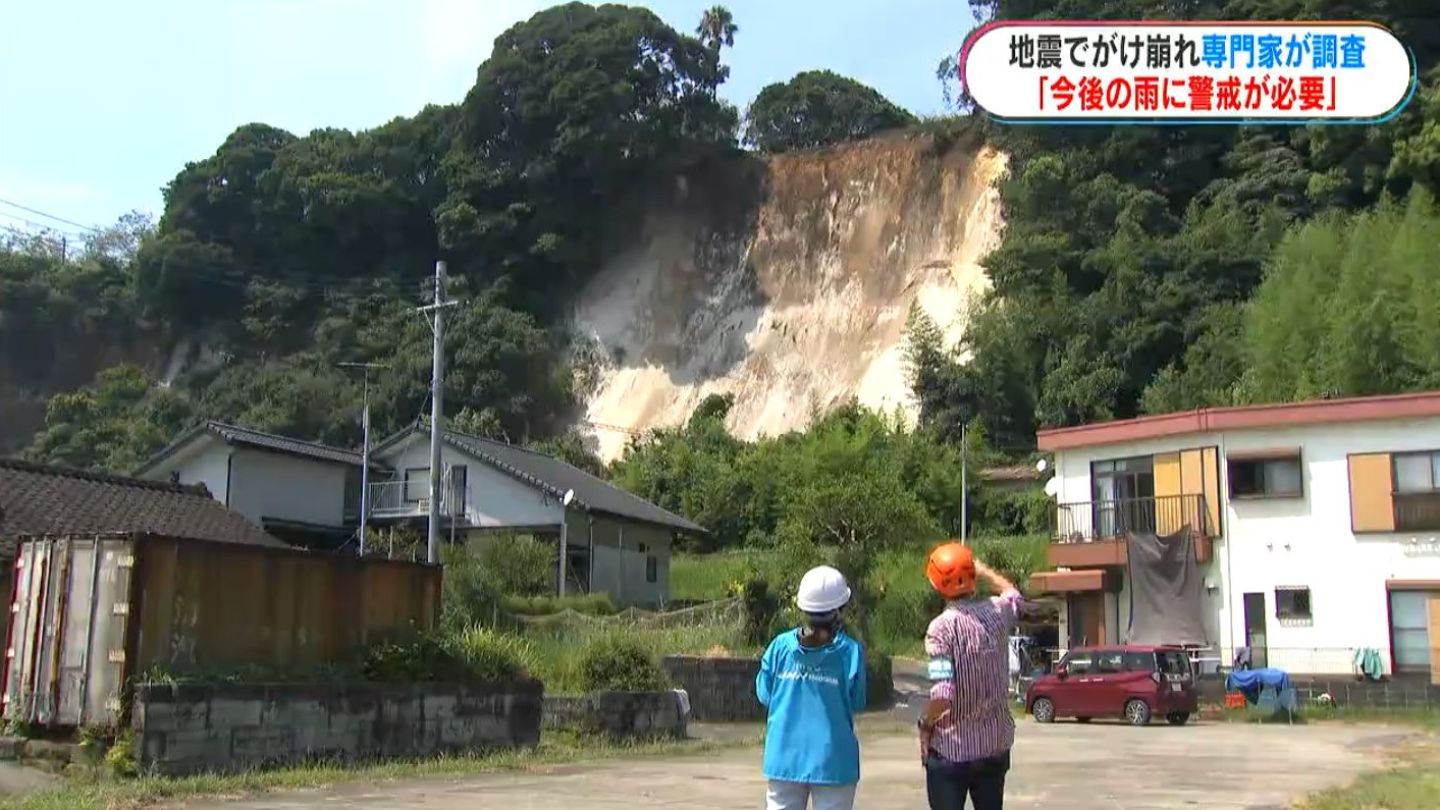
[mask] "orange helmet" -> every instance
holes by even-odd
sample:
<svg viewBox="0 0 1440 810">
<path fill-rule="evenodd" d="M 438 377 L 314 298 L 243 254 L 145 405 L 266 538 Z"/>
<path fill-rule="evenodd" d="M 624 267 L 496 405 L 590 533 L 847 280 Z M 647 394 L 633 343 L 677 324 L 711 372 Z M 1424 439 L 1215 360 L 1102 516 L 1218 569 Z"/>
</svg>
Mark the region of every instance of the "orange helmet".
<svg viewBox="0 0 1440 810">
<path fill-rule="evenodd" d="M 947 599 L 956 599 L 973 594 L 976 588 L 976 571 L 972 549 L 954 541 L 942 544 L 933 550 L 928 559 L 926 569 L 928 579 L 937 592 Z"/>
</svg>

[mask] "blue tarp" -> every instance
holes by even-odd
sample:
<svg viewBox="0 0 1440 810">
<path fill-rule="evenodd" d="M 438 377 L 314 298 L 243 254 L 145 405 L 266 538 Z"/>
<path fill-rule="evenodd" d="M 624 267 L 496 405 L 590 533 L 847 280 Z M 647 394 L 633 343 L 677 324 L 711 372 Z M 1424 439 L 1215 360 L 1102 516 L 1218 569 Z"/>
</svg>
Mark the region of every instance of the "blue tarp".
<svg viewBox="0 0 1440 810">
<path fill-rule="evenodd" d="M 1227 690 L 1241 692 L 1249 703 L 1255 704 L 1260 702 L 1262 690 L 1267 690 L 1275 696 L 1278 707 L 1293 711 L 1296 703 L 1295 692 L 1288 675 L 1285 671 L 1271 668 L 1232 671 L 1227 678 L 1226 686 Z"/>
</svg>

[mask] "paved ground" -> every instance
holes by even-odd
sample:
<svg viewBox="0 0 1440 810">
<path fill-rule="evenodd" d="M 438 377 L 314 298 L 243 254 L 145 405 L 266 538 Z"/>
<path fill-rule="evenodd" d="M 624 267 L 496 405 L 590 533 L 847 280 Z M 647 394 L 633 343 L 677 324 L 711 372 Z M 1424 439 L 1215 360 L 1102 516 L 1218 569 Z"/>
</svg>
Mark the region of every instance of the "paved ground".
<svg viewBox="0 0 1440 810">
<path fill-rule="evenodd" d="M 1021 720 L 1007 797 L 1007 808 L 1162 810 L 1185 808 L 1283 808 L 1294 798 L 1314 790 L 1345 783 L 1360 773 L 1383 765 L 1383 750 L 1410 736 L 1395 729 L 1324 724 L 1300 727 L 1204 723 L 1177 729 L 1161 725 L 1137 730 L 1123 725 L 1058 723 L 1046 727 Z M 750 810 L 762 806 L 763 783 L 758 774 L 758 751 L 744 748 L 715 754 L 555 767 L 545 772 L 341 787 L 302 793 L 279 794 L 238 802 L 194 803 L 186 806 L 200 810 L 330 810 L 334 808 L 393 808 L 397 810 L 457 810 L 486 807 L 508 810 L 549 810 L 672 807 Z M 857 805 L 862 810 L 925 808 L 922 774 L 912 737 L 876 731 L 865 739 L 863 774 Z"/>
</svg>

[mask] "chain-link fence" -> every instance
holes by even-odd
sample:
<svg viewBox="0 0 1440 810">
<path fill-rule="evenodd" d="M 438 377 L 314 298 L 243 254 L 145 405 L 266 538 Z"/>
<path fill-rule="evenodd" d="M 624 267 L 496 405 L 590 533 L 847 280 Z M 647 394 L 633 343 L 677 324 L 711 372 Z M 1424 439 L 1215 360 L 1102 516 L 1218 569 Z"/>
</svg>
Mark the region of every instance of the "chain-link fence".
<svg viewBox="0 0 1440 810">
<path fill-rule="evenodd" d="M 729 598 L 677 610 L 663 611 L 651 611 L 631 606 L 613 614 L 594 615 L 567 608 L 553 613 L 537 615 L 522 615 L 506 613 L 505 618 L 527 628 L 559 628 L 567 626 L 578 626 L 588 628 L 611 626 L 616 627 L 661 628 L 706 625 L 742 621 L 743 609 L 739 598 Z"/>
</svg>

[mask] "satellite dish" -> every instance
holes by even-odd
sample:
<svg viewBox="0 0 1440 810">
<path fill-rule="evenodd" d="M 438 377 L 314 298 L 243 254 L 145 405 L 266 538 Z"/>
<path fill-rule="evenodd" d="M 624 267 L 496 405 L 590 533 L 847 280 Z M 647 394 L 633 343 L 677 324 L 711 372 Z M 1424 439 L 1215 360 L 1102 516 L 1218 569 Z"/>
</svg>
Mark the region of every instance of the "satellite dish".
<svg viewBox="0 0 1440 810">
<path fill-rule="evenodd" d="M 1054 497 L 1058 497 L 1060 489 L 1060 483 L 1057 477 L 1052 477 L 1044 484 L 1044 491 L 1047 496 Z"/>
<path fill-rule="evenodd" d="M 1042 473 L 1048 468 L 1048 463 L 1046 459 L 1042 458 L 1037 461 L 1036 466 L 1037 471 Z"/>
<path fill-rule="evenodd" d="M 567 490 L 562 500 L 564 506 L 568 507 L 572 502 L 574 498 L 574 492 L 572 488 L 571 490 Z"/>
</svg>

